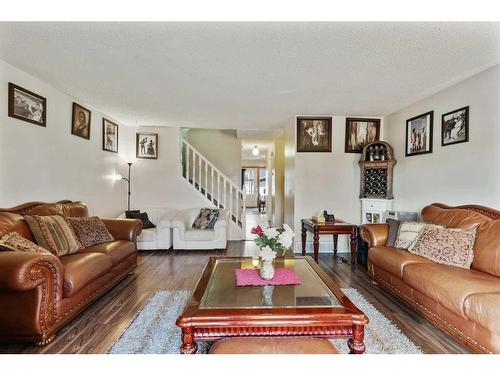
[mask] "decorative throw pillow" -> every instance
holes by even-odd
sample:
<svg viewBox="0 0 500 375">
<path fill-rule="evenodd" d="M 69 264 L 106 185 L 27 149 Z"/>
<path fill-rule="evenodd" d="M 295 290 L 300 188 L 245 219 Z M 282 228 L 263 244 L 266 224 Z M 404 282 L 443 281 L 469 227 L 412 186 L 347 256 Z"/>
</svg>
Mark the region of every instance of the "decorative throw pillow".
<svg viewBox="0 0 500 375">
<path fill-rule="evenodd" d="M 125 217 L 128 219 L 137 219 L 137 217 L 136 216 L 140 214 L 140 210 L 128 210 L 130 211 L 125 211 Z"/>
<path fill-rule="evenodd" d="M 424 228 L 429 226 L 432 227 L 438 227 L 443 228 L 443 226 L 439 225 L 420 222 L 404 222 L 400 224 L 398 231 L 397 239 L 394 247 L 404 249 L 411 249 L 416 243 L 418 239 L 419 235 Z"/>
<path fill-rule="evenodd" d="M 387 219 L 386 221 L 389 227 L 387 240 L 386 242 L 386 246 L 390 247 L 394 247 L 396 242 L 398 233 L 399 227 L 401 223 L 399 220 L 391 219 Z"/>
<path fill-rule="evenodd" d="M 48 250 L 55 255 L 60 256 L 66 255 L 74 253 L 82 248 L 82 246 L 75 234 L 73 229 L 62 216 L 58 215 L 42 216 L 35 215 L 31 216 L 28 215 L 24 217 L 38 245 Z"/>
<path fill-rule="evenodd" d="M 142 213 L 141 214 L 139 210 L 134 210 L 132 211 L 126 211 L 126 218 L 131 219 L 136 219 L 141 220 L 141 221 L 143 225 L 143 229 L 148 229 L 157 227 L 149 220 L 148 214 L 146 212 Z"/>
<path fill-rule="evenodd" d="M 114 241 L 114 239 L 101 219 L 95 216 L 93 217 L 66 217 L 67 222 L 70 224 L 76 234 L 77 238 L 84 247 L 88 247 L 94 245 L 102 243 Z"/>
<path fill-rule="evenodd" d="M 473 249 L 476 232 L 475 230 L 469 231 L 457 228 L 448 228 L 427 226 L 422 231 L 415 245 L 409 252 L 429 259 L 437 263 L 449 265 L 469 269 L 473 259 Z"/>
<path fill-rule="evenodd" d="M 200 212 L 195 220 L 192 225 L 192 229 L 204 229 L 213 230 L 215 224 L 221 211 L 218 209 L 201 208 Z"/>
<path fill-rule="evenodd" d="M 0 240 L 0 250 L 11 251 L 17 251 L 37 253 L 46 254 L 51 254 L 51 252 L 23 237 L 19 233 L 15 232 L 10 232 L 2 237 Z"/>
</svg>

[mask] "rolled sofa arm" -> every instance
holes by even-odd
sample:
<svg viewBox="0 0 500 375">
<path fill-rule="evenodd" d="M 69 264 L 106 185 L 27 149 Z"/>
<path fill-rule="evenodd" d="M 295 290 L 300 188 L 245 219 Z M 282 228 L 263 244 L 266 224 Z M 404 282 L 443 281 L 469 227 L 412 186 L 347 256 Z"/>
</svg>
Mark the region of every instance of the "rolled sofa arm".
<svg viewBox="0 0 500 375">
<path fill-rule="evenodd" d="M 378 246 L 385 246 L 387 241 L 389 228 L 388 224 L 366 224 L 361 226 L 360 235 L 362 239 L 368 243 L 368 248 Z"/>
<path fill-rule="evenodd" d="M 142 228 L 142 221 L 135 219 L 101 219 L 113 237 L 117 240 L 127 240 L 131 241 L 135 243 L 137 239 L 137 236 L 141 234 Z"/>
<path fill-rule="evenodd" d="M 53 286 L 53 291 L 57 297 L 62 296 L 63 286 L 63 271 L 61 263 L 57 257 L 51 254 L 44 254 L 15 251 L 0 251 L 0 290 L 24 291 L 33 289 L 46 282 Z"/>
</svg>

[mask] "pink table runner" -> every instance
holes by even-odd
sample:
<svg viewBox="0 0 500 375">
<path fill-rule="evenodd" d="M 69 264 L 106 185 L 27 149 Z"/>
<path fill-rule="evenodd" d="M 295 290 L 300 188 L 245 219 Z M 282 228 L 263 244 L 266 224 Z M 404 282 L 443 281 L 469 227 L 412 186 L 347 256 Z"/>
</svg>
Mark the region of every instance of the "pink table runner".
<svg viewBox="0 0 500 375">
<path fill-rule="evenodd" d="M 260 277 L 258 269 L 235 269 L 236 281 L 236 286 L 253 286 L 276 285 L 296 285 L 301 284 L 301 281 L 292 269 L 288 268 L 276 268 L 274 277 L 270 280 L 265 280 Z"/>
</svg>

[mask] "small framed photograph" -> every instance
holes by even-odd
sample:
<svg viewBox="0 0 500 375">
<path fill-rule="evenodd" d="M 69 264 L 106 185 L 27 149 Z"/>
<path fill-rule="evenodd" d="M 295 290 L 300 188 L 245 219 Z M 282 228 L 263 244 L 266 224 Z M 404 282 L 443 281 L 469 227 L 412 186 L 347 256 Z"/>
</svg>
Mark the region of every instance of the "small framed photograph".
<svg viewBox="0 0 500 375">
<path fill-rule="evenodd" d="M 86 139 L 90 139 L 91 121 L 91 111 L 76 103 L 73 103 L 72 126 L 71 132 L 72 134 Z"/>
<path fill-rule="evenodd" d="M 406 123 L 406 156 L 420 155 L 421 154 L 432 153 L 433 129 L 433 111 L 428 112 L 407 120 Z"/>
<path fill-rule="evenodd" d="M 380 132 L 380 119 L 356 118 L 346 118 L 345 153 L 361 153 L 364 146 L 369 143 L 379 140 Z"/>
<path fill-rule="evenodd" d="M 366 215 L 366 219 L 367 223 L 372 223 L 372 213 L 367 212 L 365 215 Z"/>
<path fill-rule="evenodd" d="M 118 153 L 118 125 L 104 118 L 103 119 L 103 150 Z"/>
<path fill-rule="evenodd" d="M 380 214 L 376 213 L 373 213 L 373 221 L 371 222 L 375 223 L 373 224 L 380 223 Z"/>
<path fill-rule="evenodd" d="M 332 152 L 332 117 L 297 117 L 297 152 Z"/>
<path fill-rule="evenodd" d="M 28 122 L 41 126 L 46 127 L 46 98 L 43 97 L 35 93 L 9 82 L 8 87 L 9 94 L 8 95 L 8 115 L 11 117 Z"/>
<path fill-rule="evenodd" d="M 136 158 L 153 159 L 158 159 L 158 133 L 136 133 Z"/>
<path fill-rule="evenodd" d="M 441 145 L 444 146 L 460 143 L 467 142 L 469 141 L 469 106 L 468 106 L 446 113 L 442 115 L 442 139 Z"/>
</svg>

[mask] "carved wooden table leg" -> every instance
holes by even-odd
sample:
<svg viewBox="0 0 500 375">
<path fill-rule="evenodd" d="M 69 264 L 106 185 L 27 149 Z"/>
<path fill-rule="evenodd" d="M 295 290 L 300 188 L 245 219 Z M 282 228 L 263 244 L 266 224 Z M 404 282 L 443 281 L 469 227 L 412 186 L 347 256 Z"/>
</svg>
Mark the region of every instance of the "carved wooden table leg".
<svg viewBox="0 0 500 375">
<path fill-rule="evenodd" d="M 314 232 L 313 240 L 314 254 L 314 259 L 318 264 L 319 252 L 319 233 L 316 229 Z"/>
<path fill-rule="evenodd" d="M 338 234 L 334 234 L 333 237 L 333 244 L 334 252 L 334 256 L 336 256 L 337 252 L 338 236 Z"/>
<path fill-rule="evenodd" d="M 306 253 L 306 247 L 307 231 L 303 223 L 302 225 L 301 235 L 302 243 L 302 255 L 305 255 Z"/>
<path fill-rule="evenodd" d="M 364 325 L 359 325 L 355 324 L 354 326 L 353 324 L 353 338 L 348 340 L 348 344 L 350 351 L 351 354 L 363 354 L 365 350 L 364 339 Z"/>
<path fill-rule="evenodd" d="M 351 244 L 351 264 L 355 264 L 356 260 L 357 248 L 357 233 L 356 229 L 353 229 L 350 236 Z"/>
<path fill-rule="evenodd" d="M 181 340 L 182 342 L 180 350 L 181 355 L 182 354 L 195 354 L 197 351 L 197 345 L 194 339 L 194 331 L 192 327 L 185 327 L 187 328 L 182 328 L 182 336 Z"/>
</svg>

